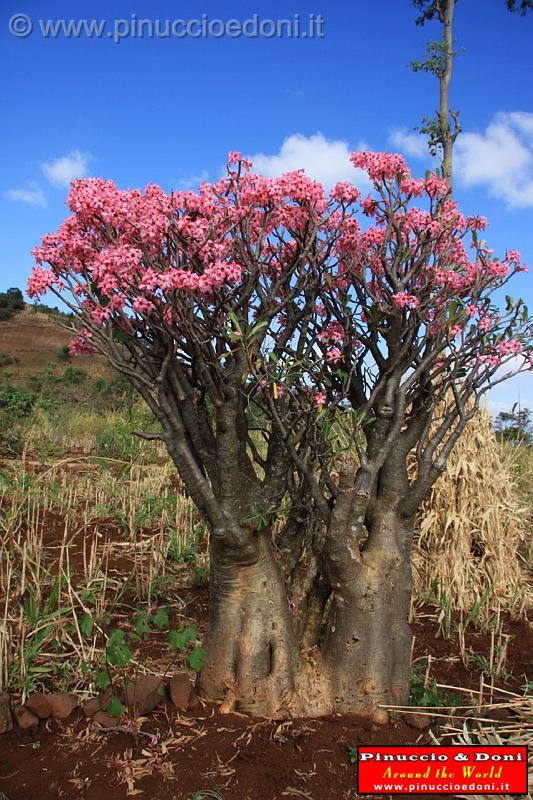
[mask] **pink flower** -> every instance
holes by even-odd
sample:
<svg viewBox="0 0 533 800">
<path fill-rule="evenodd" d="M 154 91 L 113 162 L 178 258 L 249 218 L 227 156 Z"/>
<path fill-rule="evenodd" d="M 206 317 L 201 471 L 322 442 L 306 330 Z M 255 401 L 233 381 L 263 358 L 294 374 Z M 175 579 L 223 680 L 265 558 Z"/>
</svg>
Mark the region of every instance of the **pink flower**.
<svg viewBox="0 0 533 800">
<path fill-rule="evenodd" d="M 405 292 L 397 292 L 392 297 L 392 301 L 394 305 L 398 308 L 410 308 L 415 309 L 419 307 L 420 301 L 416 297 Z"/>
<path fill-rule="evenodd" d="M 488 221 L 486 217 L 473 215 L 466 218 L 466 222 L 467 226 L 472 230 L 482 230 L 486 229 L 488 225 Z"/>
<path fill-rule="evenodd" d="M 341 352 L 338 347 L 333 347 L 327 352 L 326 357 L 327 361 L 334 364 L 339 362 L 342 356 Z"/>
<path fill-rule="evenodd" d="M 97 353 L 97 349 L 91 344 L 90 340 L 92 336 L 92 332 L 86 328 L 80 329 L 80 335 L 72 339 L 68 346 L 70 355 L 74 356 L 93 354 Z"/>
<path fill-rule="evenodd" d="M 449 192 L 449 186 L 446 180 L 433 173 L 425 182 L 425 187 L 428 194 L 432 197 L 445 197 Z"/>
<path fill-rule="evenodd" d="M 402 192 L 406 194 L 418 197 L 422 195 L 426 184 L 424 180 L 420 179 L 404 178 L 401 183 L 400 187 Z"/>
<path fill-rule="evenodd" d="M 57 278 L 51 270 L 41 267 L 35 267 L 32 272 L 27 284 L 27 289 L 28 295 L 32 298 L 39 297 L 51 288 L 55 284 L 57 283 Z"/>
<path fill-rule="evenodd" d="M 354 203 L 360 196 L 360 192 L 350 182 L 338 182 L 331 191 L 331 197 L 338 202 L 347 204 Z"/>
<path fill-rule="evenodd" d="M 245 171 L 250 170 L 253 165 L 252 161 L 243 157 L 240 152 L 236 151 L 231 151 L 228 155 L 227 164 L 228 162 L 228 167 L 240 163 Z"/>
<path fill-rule="evenodd" d="M 520 353 L 522 349 L 522 345 L 520 341 L 511 339 L 512 340 L 508 340 L 502 341 L 498 344 L 497 348 L 499 356 L 504 356 L 512 354 L 514 355 Z"/>
<path fill-rule="evenodd" d="M 327 342 L 331 341 L 334 342 L 339 343 L 343 341 L 345 333 L 343 328 L 341 324 L 337 322 L 332 322 L 318 335 L 322 342 Z"/>
<path fill-rule="evenodd" d="M 351 160 L 355 167 L 365 170 L 373 181 L 380 181 L 389 180 L 397 176 L 405 175 L 408 171 L 406 163 L 402 155 L 383 152 L 373 152 L 366 151 L 352 153 Z"/>
<path fill-rule="evenodd" d="M 316 405 L 320 408 L 324 407 L 324 406 L 326 402 L 326 394 L 321 391 L 319 391 L 314 394 L 314 401 Z"/>
</svg>

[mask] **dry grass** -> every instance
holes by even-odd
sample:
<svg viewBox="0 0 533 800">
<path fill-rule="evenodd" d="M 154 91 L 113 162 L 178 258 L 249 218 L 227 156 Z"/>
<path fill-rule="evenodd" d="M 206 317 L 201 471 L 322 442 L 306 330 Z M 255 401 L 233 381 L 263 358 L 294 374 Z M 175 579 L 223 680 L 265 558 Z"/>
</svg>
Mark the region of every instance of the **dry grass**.
<svg viewBox="0 0 533 800">
<path fill-rule="evenodd" d="M 454 612 L 487 626 L 494 615 L 504 609 L 518 616 L 531 604 L 531 590 L 526 573 L 526 543 L 529 537 L 529 510 L 522 500 L 513 470 L 513 462 L 518 450 L 502 448 L 496 440 L 488 413 L 482 410 L 469 424 L 450 457 L 445 471 L 434 487 L 419 516 L 420 528 L 413 559 L 416 596 L 423 598 L 433 598 L 441 607 L 442 617 L 450 618 Z"/>
<path fill-rule="evenodd" d="M 198 546 L 192 503 L 185 497 L 170 467 L 134 465 L 76 457 L 64 458 L 39 472 L 23 458 L 3 464 L 0 470 L 0 682 L 0 689 L 17 689 L 28 693 L 46 680 L 70 688 L 84 682 L 83 665 L 95 663 L 101 653 L 101 630 L 97 625 L 92 636 L 81 635 L 82 616 L 89 613 L 100 625 L 116 615 L 120 604 L 129 603 L 130 615 L 167 595 L 182 580 L 186 565 L 179 555 Z"/>
<path fill-rule="evenodd" d="M 473 722 L 471 711 L 464 714 L 456 714 L 444 724 L 437 738 L 432 732 L 431 736 L 436 744 L 475 745 L 497 746 L 506 745 L 518 746 L 523 745 L 528 747 L 528 794 L 519 796 L 527 800 L 533 800 L 533 696 L 525 694 L 521 695 L 481 683 L 479 694 L 459 687 L 453 687 L 458 692 L 466 692 L 470 695 L 469 700 L 473 712 L 479 713 L 482 708 L 485 712 L 497 709 L 505 709 L 511 712 L 508 721 L 496 722 L 490 719 L 479 718 Z M 457 796 L 479 800 L 489 800 L 489 796 L 471 794 Z M 510 795 L 497 795 L 504 800 L 512 800 Z"/>
<path fill-rule="evenodd" d="M 130 439 L 131 424 L 114 411 L 98 419 L 90 411 L 74 409 L 61 415 L 61 425 L 54 426 L 53 414 L 36 410 L 27 428 L 25 442 L 32 455 L 0 462 L 0 690 L 8 686 L 30 689 L 45 675 L 70 683 L 81 680 L 80 665 L 95 659 L 96 643 L 79 634 L 80 617 L 89 610 L 98 619 L 105 619 L 127 590 L 133 602 L 149 604 L 187 571 L 186 559 L 196 560 L 205 574 L 207 556 L 197 554 L 198 523 L 192 502 L 186 497 L 174 469 L 157 443 L 144 443 L 142 452 L 132 449 L 129 461 L 57 453 L 92 448 L 95 436 L 119 429 Z M 470 656 L 461 647 L 463 628 L 472 621 L 491 629 L 493 640 L 487 662 L 490 674 L 501 674 L 505 665 L 506 638 L 499 621 L 502 609 L 521 614 L 531 597 L 524 570 L 524 543 L 527 532 L 527 516 L 513 472 L 524 452 L 497 445 L 487 414 L 480 414 L 471 424 L 452 455 L 447 470 L 434 489 L 421 514 L 421 528 L 414 555 L 415 601 L 434 600 L 440 607 L 440 626 L 449 635 L 454 612 L 464 617 L 457 646 L 465 660 Z M 50 525 L 57 529 L 51 538 Z"/>
</svg>

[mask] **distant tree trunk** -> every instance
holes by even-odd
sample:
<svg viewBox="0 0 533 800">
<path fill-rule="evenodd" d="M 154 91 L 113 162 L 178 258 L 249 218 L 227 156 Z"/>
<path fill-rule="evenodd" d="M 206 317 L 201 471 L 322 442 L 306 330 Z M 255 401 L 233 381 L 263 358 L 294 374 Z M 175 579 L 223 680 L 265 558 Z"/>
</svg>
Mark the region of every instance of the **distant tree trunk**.
<svg viewBox="0 0 533 800">
<path fill-rule="evenodd" d="M 458 117 L 455 111 L 452 116 L 456 127 L 453 131 L 450 124 L 449 89 L 452 76 L 453 60 L 453 21 L 455 6 L 455 0 L 447 0 L 444 11 L 443 23 L 444 27 L 444 69 L 440 79 L 439 125 L 441 133 L 441 141 L 443 153 L 443 174 L 452 189 L 453 169 L 453 146 L 459 132 Z"/>
</svg>

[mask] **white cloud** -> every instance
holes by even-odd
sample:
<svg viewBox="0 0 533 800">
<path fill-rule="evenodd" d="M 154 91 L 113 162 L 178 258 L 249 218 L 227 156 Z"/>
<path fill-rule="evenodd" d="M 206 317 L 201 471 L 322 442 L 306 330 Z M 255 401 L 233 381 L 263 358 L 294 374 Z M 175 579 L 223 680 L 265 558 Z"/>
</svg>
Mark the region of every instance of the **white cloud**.
<svg viewBox="0 0 533 800">
<path fill-rule="evenodd" d="M 458 182 L 466 188 L 485 187 L 491 195 L 502 200 L 511 208 L 524 207 L 533 207 L 533 113 L 517 111 L 518 112 L 501 112 L 495 115 L 483 133 L 465 132 L 458 137 L 455 147 L 455 163 Z"/>
<path fill-rule="evenodd" d="M 86 176 L 88 169 L 89 158 L 76 149 L 65 156 L 56 159 L 42 164 L 42 171 L 49 182 L 56 187 L 63 187 L 68 186 L 72 180 Z"/>
<path fill-rule="evenodd" d="M 47 204 L 45 195 L 41 187 L 33 183 L 29 183 L 26 189 L 11 189 L 4 192 L 4 196 L 8 199 L 18 202 L 23 202 L 28 204 L 42 207 L 46 207 Z"/>
<path fill-rule="evenodd" d="M 365 190 L 369 188 L 370 184 L 366 175 L 362 170 L 355 169 L 350 161 L 351 151 L 368 149 L 362 141 L 354 148 L 350 148 L 347 142 L 340 140 L 328 140 L 320 132 L 308 137 L 301 134 L 294 134 L 286 138 L 277 154 L 269 155 L 261 153 L 251 156 L 255 171 L 266 176 L 277 177 L 285 173 L 301 169 L 310 177 L 321 182 L 329 190 L 336 182 L 346 180 Z"/>
<path fill-rule="evenodd" d="M 181 191 L 196 190 L 202 182 L 207 181 L 209 177 L 209 174 L 207 170 L 203 169 L 199 174 L 193 174 L 176 180 L 176 188 Z"/>
<path fill-rule="evenodd" d="M 403 128 L 393 130 L 389 137 L 389 142 L 402 153 L 408 156 L 416 158 L 429 158 L 430 156 L 426 139 L 419 133 L 410 132 Z"/>
</svg>

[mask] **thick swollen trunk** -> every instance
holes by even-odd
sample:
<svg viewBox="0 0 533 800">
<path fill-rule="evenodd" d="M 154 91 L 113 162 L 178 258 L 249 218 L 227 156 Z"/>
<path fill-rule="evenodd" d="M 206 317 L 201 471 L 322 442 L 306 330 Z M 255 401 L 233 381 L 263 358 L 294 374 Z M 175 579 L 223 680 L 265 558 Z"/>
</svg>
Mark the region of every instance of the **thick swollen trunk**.
<svg viewBox="0 0 533 800">
<path fill-rule="evenodd" d="M 334 569 L 330 577 L 331 593 L 321 625 L 303 627 L 292 618 L 283 576 L 266 536 L 258 536 L 257 557 L 241 565 L 230 560 L 217 543 L 212 544 L 209 621 L 205 645 L 208 653 L 208 661 L 200 676 L 200 692 L 208 698 L 221 700 L 223 711 L 235 709 L 257 716 L 279 717 L 324 715 L 335 712 L 350 712 L 368 716 L 376 721 L 387 722 L 388 712 L 380 706 L 407 703 L 411 637 L 408 621 L 410 601 L 410 554 L 412 527 L 389 510 L 374 511 L 368 546 L 355 552 L 339 531 L 337 558 L 344 551 L 347 557 L 336 576 Z M 309 638 L 311 628 L 318 632 L 325 627 L 326 634 L 312 643 Z M 324 609 L 321 599 L 316 608 Z M 297 641 L 296 632 L 300 632 L 301 642 Z"/>
<path fill-rule="evenodd" d="M 216 542 L 212 543 L 209 614 L 206 642 L 208 661 L 200 676 L 200 691 L 206 697 L 223 700 L 223 708 L 228 711 L 234 708 L 256 716 L 290 716 L 298 711 L 295 690 L 296 673 L 300 667 L 299 649 L 293 631 L 288 599 L 280 569 L 273 556 L 271 547 L 265 536 L 259 535 L 256 559 L 242 566 L 230 559 Z"/>
<path fill-rule="evenodd" d="M 389 714 L 382 706 L 407 704 L 409 695 L 409 672 L 412 638 L 408 621 L 411 596 L 410 552 L 412 537 L 412 525 L 403 521 L 392 511 L 381 510 L 374 514 L 368 546 L 354 558 L 350 555 L 349 571 L 352 577 L 334 589 L 327 625 L 327 632 L 323 647 L 324 659 L 331 678 L 332 708 L 337 711 L 353 712 L 372 717 L 376 721 L 387 721 Z"/>
</svg>

